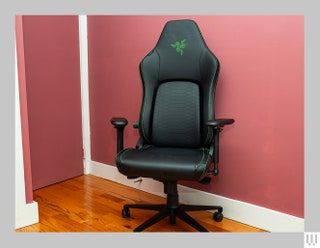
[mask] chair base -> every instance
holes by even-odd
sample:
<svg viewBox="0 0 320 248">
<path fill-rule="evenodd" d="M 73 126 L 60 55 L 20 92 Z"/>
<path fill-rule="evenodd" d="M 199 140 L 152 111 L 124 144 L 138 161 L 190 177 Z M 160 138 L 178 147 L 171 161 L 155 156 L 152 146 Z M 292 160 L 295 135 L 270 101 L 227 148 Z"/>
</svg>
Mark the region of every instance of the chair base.
<svg viewBox="0 0 320 248">
<path fill-rule="evenodd" d="M 141 209 L 158 211 L 158 213 L 153 216 L 149 219 L 134 229 L 134 232 L 140 232 L 153 225 L 163 219 L 169 216 L 169 223 L 172 225 L 176 224 L 176 217 L 177 217 L 191 226 L 197 230 L 201 232 L 207 232 L 209 231 L 196 221 L 196 220 L 186 213 L 188 211 L 213 210 L 218 210 L 213 215 L 214 220 L 218 222 L 222 221 L 223 217 L 222 210 L 224 209 L 220 206 L 210 206 L 188 205 L 183 204 L 179 205 L 178 201 L 177 186 L 177 182 L 164 182 L 165 190 L 166 195 L 167 193 L 167 204 L 128 204 L 124 205 L 122 212 L 122 216 L 125 218 L 130 217 L 130 208 L 134 208 Z"/>
</svg>

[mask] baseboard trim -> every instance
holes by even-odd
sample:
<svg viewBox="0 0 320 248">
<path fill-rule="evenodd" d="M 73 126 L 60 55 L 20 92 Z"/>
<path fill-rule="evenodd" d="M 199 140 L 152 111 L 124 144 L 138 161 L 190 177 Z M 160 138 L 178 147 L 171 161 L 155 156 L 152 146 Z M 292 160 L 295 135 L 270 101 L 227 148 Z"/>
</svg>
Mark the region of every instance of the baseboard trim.
<svg viewBox="0 0 320 248">
<path fill-rule="evenodd" d="M 16 229 L 28 226 L 39 222 L 39 218 L 38 203 L 36 202 L 31 202 L 33 203 L 23 205 L 21 206 L 16 206 L 15 217 L 15 227 Z"/>
<path fill-rule="evenodd" d="M 217 195 L 201 191 L 180 185 L 178 187 L 180 201 L 185 204 L 193 204 L 193 203 L 206 205 L 219 205 L 223 206 L 224 212 L 224 216 L 230 219 L 271 232 L 304 232 L 304 219 L 255 205 L 240 201 L 235 200 Z M 88 166 L 87 170 L 89 174 L 104 178 L 125 185 L 145 191 L 160 196 L 166 196 L 163 192 L 163 187 L 161 183 L 152 179 L 144 178 L 138 182 L 134 180 L 128 180 L 126 177 L 119 173 L 115 166 L 112 166 L 93 161 L 91 161 Z M 199 196 L 195 198 L 195 193 Z"/>
</svg>

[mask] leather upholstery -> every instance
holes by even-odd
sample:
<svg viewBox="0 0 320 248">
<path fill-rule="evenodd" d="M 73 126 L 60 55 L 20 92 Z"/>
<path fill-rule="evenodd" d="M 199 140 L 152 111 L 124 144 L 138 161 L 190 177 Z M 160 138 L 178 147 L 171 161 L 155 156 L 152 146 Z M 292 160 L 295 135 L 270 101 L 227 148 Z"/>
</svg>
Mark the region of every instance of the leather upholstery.
<svg viewBox="0 0 320 248">
<path fill-rule="evenodd" d="M 143 96 L 139 121 L 139 130 L 143 145 L 137 148 L 127 148 L 118 153 L 116 159 L 117 168 L 121 173 L 130 177 L 148 177 L 163 181 L 189 180 L 200 181 L 205 176 L 212 159 L 210 148 L 213 138 L 213 130 L 204 124 L 209 120 L 214 119 L 214 93 L 219 70 L 219 62 L 206 45 L 196 23 L 191 20 L 179 20 L 177 21 L 169 21 L 164 28 L 155 47 L 140 63 L 140 70 L 143 86 Z"/>
</svg>

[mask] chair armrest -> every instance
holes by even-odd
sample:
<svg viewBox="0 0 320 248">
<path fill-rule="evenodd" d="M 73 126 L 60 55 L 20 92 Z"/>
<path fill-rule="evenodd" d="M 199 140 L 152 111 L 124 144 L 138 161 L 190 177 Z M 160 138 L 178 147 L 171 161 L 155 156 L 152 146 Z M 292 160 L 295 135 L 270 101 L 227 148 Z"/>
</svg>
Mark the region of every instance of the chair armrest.
<svg viewBox="0 0 320 248">
<path fill-rule="evenodd" d="M 111 120 L 112 126 L 113 124 L 115 128 L 121 128 L 125 127 L 128 123 L 127 119 L 122 117 L 115 117 L 111 118 Z"/>
<path fill-rule="evenodd" d="M 229 125 L 234 123 L 234 119 L 216 119 L 214 120 L 209 120 L 205 122 L 205 125 L 212 127 L 216 127 L 220 128 L 226 125 Z"/>
<path fill-rule="evenodd" d="M 211 173 L 216 176 L 219 174 L 219 170 L 218 166 L 219 162 L 219 133 L 224 129 L 222 128 L 226 125 L 229 125 L 234 123 L 234 119 L 215 119 L 213 120 L 209 120 L 205 122 L 205 125 L 209 127 L 212 127 L 214 131 L 213 146 L 211 147 L 213 155 L 213 163 L 214 167 L 212 171 L 209 171 L 209 173 Z"/>
<path fill-rule="evenodd" d="M 127 119 L 122 117 L 114 117 L 110 119 L 111 123 L 117 130 L 117 153 L 121 151 L 123 148 L 123 137 L 124 129 L 125 127 L 128 123 Z"/>
</svg>

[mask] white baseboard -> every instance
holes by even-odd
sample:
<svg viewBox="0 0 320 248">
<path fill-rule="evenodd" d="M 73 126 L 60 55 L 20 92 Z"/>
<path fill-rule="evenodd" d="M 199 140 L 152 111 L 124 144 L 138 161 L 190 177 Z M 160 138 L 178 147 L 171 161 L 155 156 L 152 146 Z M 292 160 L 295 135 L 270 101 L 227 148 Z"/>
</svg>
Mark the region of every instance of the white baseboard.
<svg viewBox="0 0 320 248">
<path fill-rule="evenodd" d="M 19 206 L 16 206 L 15 217 L 15 227 L 16 229 L 28 226 L 39 222 L 38 203 L 36 202 L 34 202 L 32 203 Z"/>
<path fill-rule="evenodd" d="M 212 194 L 187 187 L 178 185 L 179 199 L 182 203 L 187 204 L 219 205 L 223 206 L 223 213 L 225 217 L 245 224 L 266 230 L 272 232 L 304 232 L 304 219 L 255 205 Z M 135 183 L 134 180 L 129 180 L 123 175 L 119 173 L 115 166 L 108 165 L 93 161 L 89 163 L 88 173 L 100 177 L 154 194 L 161 196 L 166 196 L 163 192 L 163 184 L 152 179 L 143 178 L 141 182 Z"/>
</svg>

